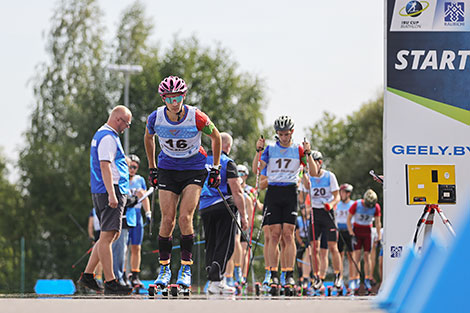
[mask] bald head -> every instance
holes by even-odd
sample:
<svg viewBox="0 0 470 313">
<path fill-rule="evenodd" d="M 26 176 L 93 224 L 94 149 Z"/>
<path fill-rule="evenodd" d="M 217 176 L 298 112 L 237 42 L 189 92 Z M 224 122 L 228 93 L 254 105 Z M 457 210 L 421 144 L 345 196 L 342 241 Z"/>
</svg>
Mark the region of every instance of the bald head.
<svg viewBox="0 0 470 313">
<path fill-rule="evenodd" d="M 126 107 L 122 105 L 117 105 L 119 106 L 114 107 L 110 114 L 108 119 L 107 124 L 117 131 L 118 133 L 122 133 L 126 128 L 130 127 L 132 118 L 132 114 L 130 110 Z"/>
<path fill-rule="evenodd" d="M 220 135 L 222 142 L 222 151 L 223 151 L 227 154 L 229 154 L 233 143 L 233 139 L 231 135 L 225 132 L 221 132 Z"/>
</svg>

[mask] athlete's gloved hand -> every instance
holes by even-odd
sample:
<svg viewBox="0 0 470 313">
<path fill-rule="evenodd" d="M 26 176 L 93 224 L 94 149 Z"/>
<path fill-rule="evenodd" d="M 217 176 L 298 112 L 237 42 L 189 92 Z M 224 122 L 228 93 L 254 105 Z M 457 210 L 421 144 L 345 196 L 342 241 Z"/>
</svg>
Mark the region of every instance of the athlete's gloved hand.
<svg viewBox="0 0 470 313">
<path fill-rule="evenodd" d="M 158 187 L 158 169 L 156 168 L 150 168 L 149 171 L 149 177 L 148 177 L 150 185 L 156 188 Z"/>
<path fill-rule="evenodd" d="M 351 242 L 353 250 L 354 248 L 355 247 L 357 243 L 357 239 L 355 235 L 352 235 L 351 238 Z"/>
<path fill-rule="evenodd" d="M 134 207 L 138 202 L 138 197 L 134 195 L 126 195 L 126 201 L 125 208 Z"/>
<path fill-rule="evenodd" d="M 258 140 L 256 144 L 256 151 L 259 152 L 264 150 L 265 140 L 263 136 L 261 136 Z"/>
<path fill-rule="evenodd" d="M 152 213 L 153 212 L 149 211 L 145 213 L 146 219 L 146 220 L 143 226 L 145 227 L 146 226 L 150 224 L 152 219 Z"/>
<path fill-rule="evenodd" d="M 218 166 L 212 166 L 209 173 L 208 183 L 209 187 L 216 188 L 220 186 L 221 179 L 220 174 L 220 170 L 221 166 L 220 165 Z"/>
</svg>

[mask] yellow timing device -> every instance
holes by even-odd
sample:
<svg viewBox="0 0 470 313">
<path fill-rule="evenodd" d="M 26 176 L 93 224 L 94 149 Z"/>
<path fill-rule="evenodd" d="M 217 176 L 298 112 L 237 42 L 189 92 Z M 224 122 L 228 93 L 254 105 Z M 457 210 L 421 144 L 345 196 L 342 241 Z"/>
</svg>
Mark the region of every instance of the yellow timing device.
<svg viewBox="0 0 470 313">
<path fill-rule="evenodd" d="M 407 193 L 407 204 L 410 205 L 443 204 L 456 204 L 455 166 L 456 165 L 409 165 L 405 165 L 406 171 Z"/>
</svg>

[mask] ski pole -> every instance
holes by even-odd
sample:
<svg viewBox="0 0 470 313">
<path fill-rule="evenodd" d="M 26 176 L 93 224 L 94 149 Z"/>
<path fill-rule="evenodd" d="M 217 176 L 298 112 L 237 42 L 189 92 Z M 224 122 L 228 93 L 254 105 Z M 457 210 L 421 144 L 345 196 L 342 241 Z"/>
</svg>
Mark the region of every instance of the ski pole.
<svg viewBox="0 0 470 313">
<path fill-rule="evenodd" d="M 313 265 L 313 259 L 311 247 L 307 246 L 308 254 L 309 252 L 310 262 L 310 268 L 313 274 L 315 273 Z M 308 239 L 308 228 L 307 224 L 308 220 L 301 212 L 303 221 L 303 226 L 305 233 Z M 305 200 L 304 203 L 305 205 Z M 311 210 L 313 209 L 312 207 Z"/>
<path fill-rule="evenodd" d="M 361 277 L 365 277 L 360 269 L 358 265 L 355 261 L 351 253 L 348 248 L 348 246 L 344 237 L 338 228 L 335 220 L 332 216 L 333 212 L 331 211 L 327 214 L 333 223 L 334 226 L 339 235 L 343 241 L 344 245 L 345 243 L 346 252 L 353 263 L 356 269 L 360 275 Z"/>
<path fill-rule="evenodd" d="M 311 212 L 311 223 L 313 242 L 313 260 L 312 260 L 314 264 L 314 274 L 315 276 L 318 271 L 318 264 L 317 257 L 315 232 L 314 221 L 314 209 L 312 205 Z M 310 176 L 309 174 L 309 170 L 308 159 L 307 162 L 306 166 L 307 170 L 306 173 L 306 177 L 308 180 L 309 184 L 308 188 L 308 192 L 310 199 L 311 203 L 312 203 L 311 184 Z M 305 136 L 304 138 L 304 142 L 307 142 Z"/>
<path fill-rule="evenodd" d="M 251 258 L 250 259 L 252 259 L 251 252 L 252 239 L 254 227 L 255 214 L 257 206 L 258 200 L 259 179 L 260 173 L 261 156 L 262 150 L 258 151 L 257 151 L 259 155 L 258 158 L 257 166 L 256 179 L 255 192 L 255 196 L 253 200 L 253 208 L 252 219 L 252 223 L 250 231 L 250 240 L 243 260 L 246 260 L 246 255 L 251 256 Z M 247 266 L 246 277 L 248 277 L 251 260 L 249 262 Z M 263 138 L 263 136 L 260 137 Z"/>
<path fill-rule="evenodd" d="M 69 213 L 68 215 L 69 217 L 80 230 L 87 238 L 89 237 L 85 230 L 84 229 L 73 216 Z"/>
<path fill-rule="evenodd" d="M 81 261 L 89 254 L 90 254 L 93 249 L 94 245 L 88 249 L 72 266 L 72 268 L 75 268 L 77 264 Z"/>
<path fill-rule="evenodd" d="M 304 191 L 303 194 L 303 204 L 305 208 L 305 216 L 302 212 L 302 209 L 300 209 L 302 218 L 304 231 L 306 236 L 308 241 L 308 225 L 307 227 L 308 218 L 306 217 L 307 211 L 306 200 L 307 196 Z M 309 245 L 305 248 L 309 251 L 308 252 L 310 260 L 310 268 L 313 274 L 315 273 L 313 266 L 313 260 L 311 247 Z M 310 204 L 310 210 L 311 209 L 312 211 L 313 209 Z M 310 198 L 310 203 L 311 203 L 312 200 Z M 305 186 L 308 188 L 309 190 L 309 186 Z M 307 173 L 303 174 L 306 175 L 307 175 Z M 308 179 L 308 176 L 305 177 Z M 304 141 L 306 140 L 304 137 Z M 302 184 L 303 184 L 302 180 L 301 183 Z"/>
<path fill-rule="evenodd" d="M 262 225 L 263 225 L 266 214 L 267 208 L 266 208 L 263 213 L 263 214 L 259 230 L 258 231 L 256 239 L 256 243 L 257 243 L 253 249 L 250 260 L 249 261 L 247 269 L 247 277 L 250 270 L 251 265 L 253 262 L 260 237 L 260 235 L 262 231 Z M 250 243 L 252 243 L 251 241 Z"/>
<path fill-rule="evenodd" d="M 152 235 L 152 232 L 154 216 L 155 195 L 155 193 L 152 194 L 151 203 L 151 217 L 149 227 L 149 237 L 153 236 Z"/>
<path fill-rule="evenodd" d="M 139 198 L 137 203 L 135 204 L 139 204 L 140 203 L 145 199 L 151 194 L 154 192 L 155 188 L 153 186 L 149 188 L 144 194 L 141 198 Z"/>
<path fill-rule="evenodd" d="M 251 243 L 249 243 L 245 233 L 244 233 L 242 228 L 237 219 L 234 213 L 227 202 L 224 196 L 219 187 L 216 188 L 226 208 L 229 212 L 232 218 L 232 219 L 236 224 L 241 233 L 241 235 L 246 242 L 247 242 L 251 249 Z"/>
<path fill-rule="evenodd" d="M 375 174 L 374 170 L 370 170 L 369 173 L 374 179 L 375 180 L 380 183 L 383 184 L 384 182 L 383 180 L 379 175 Z"/>
<path fill-rule="evenodd" d="M 157 193 L 152 193 L 151 204 L 151 218 L 149 226 L 149 237 L 153 236 L 152 235 L 153 222 L 154 218 L 155 204 L 155 194 Z M 158 145 L 155 145 L 155 153 L 157 156 L 156 160 L 158 160 Z M 156 165 L 158 169 L 158 164 L 156 164 Z M 155 186 L 155 190 L 157 187 L 158 186 Z"/>
</svg>

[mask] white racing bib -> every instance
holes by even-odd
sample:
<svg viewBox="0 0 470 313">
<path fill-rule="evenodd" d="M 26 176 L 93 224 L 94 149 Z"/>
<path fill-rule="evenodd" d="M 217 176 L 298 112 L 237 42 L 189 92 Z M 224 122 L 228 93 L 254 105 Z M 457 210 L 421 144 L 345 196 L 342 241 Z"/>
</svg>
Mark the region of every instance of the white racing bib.
<svg viewBox="0 0 470 313">
<path fill-rule="evenodd" d="M 310 177 L 311 187 L 310 193 L 312 198 L 311 202 L 313 208 L 323 208 L 325 203 L 331 202 L 334 199 L 333 192 L 339 189 L 337 186 L 338 184 L 335 175 L 329 171 L 325 170 L 321 177 Z M 332 184 L 336 189 L 332 190 Z"/>
<path fill-rule="evenodd" d="M 269 161 L 267 167 L 267 171 L 268 183 L 290 183 L 295 184 L 297 181 L 298 175 L 300 171 L 300 164 L 299 145 L 293 144 L 287 148 L 282 147 L 277 144 L 269 145 Z"/>
<path fill-rule="evenodd" d="M 170 121 L 165 115 L 164 111 L 165 107 L 158 107 L 157 111 L 154 128 L 157 135 L 161 149 L 167 155 L 174 158 L 187 158 L 197 154 L 201 145 L 201 132 L 197 129 L 196 122 L 196 107 L 186 106 L 188 110 L 187 115 L 182 122 L 177 124 Z"/>
</svg>

